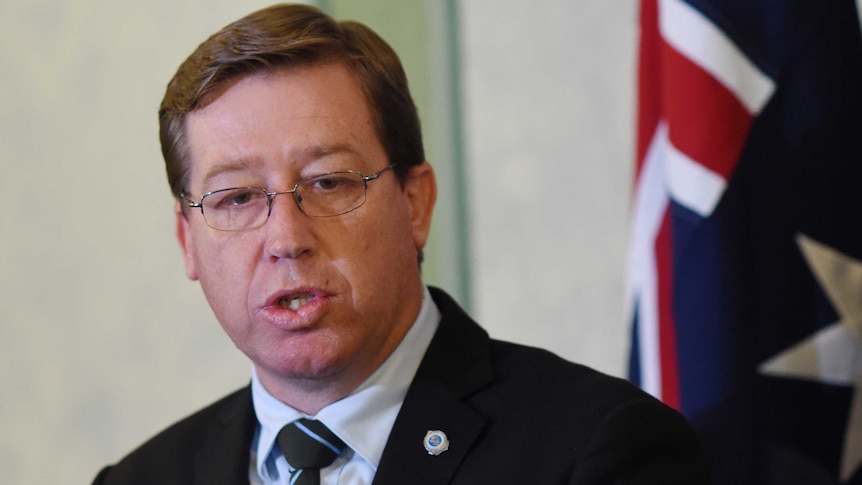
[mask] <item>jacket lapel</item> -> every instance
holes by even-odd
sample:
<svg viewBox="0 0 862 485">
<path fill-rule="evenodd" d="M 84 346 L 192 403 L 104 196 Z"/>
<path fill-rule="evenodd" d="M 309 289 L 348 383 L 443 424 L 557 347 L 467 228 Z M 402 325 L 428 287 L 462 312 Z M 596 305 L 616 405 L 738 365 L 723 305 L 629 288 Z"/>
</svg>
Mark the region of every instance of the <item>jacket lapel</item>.
<svg viewBox="0 0 862 485">
<path fill-rule="evenodd" d="M 198 453 L 195 462 L 194 485 L 210 485 L 215 483 L 228 484 L 249 484 L 250 447 L 256 424 L 249 386 L 239 392 L 221 411 L 217 419 L 207 429 L 201 441 L 204 445 Z"/>
<path fill-rule="evenodd" d="M 464 403 L 464 398 L 489 384 L 494 379 L 490 359 L 490 348 L 487 333 L 468 317 L 448 295 L 432 287 L 432 295 L 443 316 L 440 325 L 412 382 L 387 443 L 373 485 L 430 484 L 448 484 L 486 424 L 486 419 Z M 449 439 L 449 449 L 436 456 L 429 454 L 422 443 L 428 430 L 444 432 Z"/>
</svg>

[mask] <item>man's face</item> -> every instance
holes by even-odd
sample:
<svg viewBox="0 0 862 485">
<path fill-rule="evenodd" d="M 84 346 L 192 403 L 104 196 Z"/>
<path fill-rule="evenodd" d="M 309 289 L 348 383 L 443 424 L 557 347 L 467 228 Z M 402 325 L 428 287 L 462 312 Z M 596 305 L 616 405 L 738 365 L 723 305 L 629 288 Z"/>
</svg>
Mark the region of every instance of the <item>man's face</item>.
<svg viewBox="0 0 862 485">
<path fill-rule="evenodd" d="M 265 386 L 278 397 L 281 386 L 334 387 L 348 392 L 378 367 L 400 341 L 418 314 L 423 292 L 416 253 L 426 242 L 435 194 L 434 176 L 425 162 L 413 170 L 403 189 L 391 170 L 368 184 L 366 203 L 357 210 L 335 217 L 311 218 L 300 211 L 291 195 L 277 195 L 269 219 L 261 228 L 240 232 L 223 232 L 208 227 L 198 210 L 189 210 L 186 218 L 177 212 L 177 234 L 183 249 L 188 276 L 199 281 L 216 316 L 236 346 L 252 359 Z M 188 115 L 186 129 L 190 151 L 189 195 L 196 200 L 209 191 L 233 187 L 262 187 L 272 191 L 290 190 L 299 180 L 331 171 L 355 170 L 367 175 L 383 170 L 391 163 L 377 137 L 365 98 L 347 69 L 342 64 L 321 65 L 249 75 L 232 84 L 214 102 Z"/>
</svg>

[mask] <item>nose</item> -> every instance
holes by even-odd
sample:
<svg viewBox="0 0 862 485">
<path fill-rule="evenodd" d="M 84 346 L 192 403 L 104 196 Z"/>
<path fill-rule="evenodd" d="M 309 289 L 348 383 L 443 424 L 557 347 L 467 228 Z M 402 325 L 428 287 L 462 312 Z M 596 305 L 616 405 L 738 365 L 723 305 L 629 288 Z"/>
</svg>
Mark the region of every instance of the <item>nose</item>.
<svg viewBox="0 0 862 485">
<path fill-rule="evenodd" d="M 268 257 L 275 259 L 295 259 L 313 250 L 316 244 L 316 237 L 312 230 L 310 218 L 300 210 L 292 192 L 281 192 L 273 197 L 269 218 L 264 227 L 266 232 L 265 251 Z"/>
</svg>

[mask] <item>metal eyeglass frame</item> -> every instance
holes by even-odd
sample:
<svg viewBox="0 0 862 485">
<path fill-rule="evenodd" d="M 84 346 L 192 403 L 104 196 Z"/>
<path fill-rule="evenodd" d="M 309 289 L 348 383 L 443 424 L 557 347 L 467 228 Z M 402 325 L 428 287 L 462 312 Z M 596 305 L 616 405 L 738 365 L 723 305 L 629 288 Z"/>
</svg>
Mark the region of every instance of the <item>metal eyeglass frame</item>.
<svg viewBox="0 0 862 485">
<path fill-rule="evenodd" d="M 354 211 L 364 205 L 366 198 L 368 182 L 375 180 L 387 171 L 394 169 L 395 164 L 391 164 L 385 168 L 366 177 L 361 171 L 347 170 L 328 172 L 312 176 L 299 181 L 288 191 L 272 191 L 259 187 L 234 187 L 216 190 L 205 193 L 198 202 L 188 198 L 188 194 L 184 191 L 180 192 L 180 197 L 188 208 L 199 208 L 207 225 L 216 230 L 227 232 L 239 232 L 256 229 L 265 225 L 270 216 L 275 195 L 292 194 L 292 198 L 302 213 L 314 218 L 334 217 Z M 300 187 L 312 180 L 328 176 L 348 173 L 357 174 L 362 178 L 364 194 L 362 203 L 345 211 L 329 215 L 311 215 L 306 213 L 302 206 L 302 200 L 297 191 Z M 203 202 L 209 195 L 238 189 L 248 189 L 259 190 L 267 196 L 267 215 L 260 224 L 234 230 L 214 227 L 208 221 L 204 212 Z"/>
</svg>

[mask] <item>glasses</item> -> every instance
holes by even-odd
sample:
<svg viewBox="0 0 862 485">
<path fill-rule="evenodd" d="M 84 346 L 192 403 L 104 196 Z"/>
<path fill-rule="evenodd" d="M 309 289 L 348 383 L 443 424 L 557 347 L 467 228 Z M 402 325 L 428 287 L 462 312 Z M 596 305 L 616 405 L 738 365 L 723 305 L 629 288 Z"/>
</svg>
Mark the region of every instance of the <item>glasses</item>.
<svg viewBox="0 0 862 485">
<path fill-rule="evenodd" d="M 190 208 L 200 208 L 207 225 L 214 229 L 224 231 L 241 231 L 255 229 L 264 225 L 271 212 L 273 199 L 279 194 L 291 194 L 300 211 L 311 217 L 331 217 L 340 215 L 356 210 L 366 202 L 367 184 L 395 166 L 391 165 L 382 170 L 367 176 L 357 171 L 339 171 L 322 174 L 299 181 L 291 190 L 271 192 L 263 188 L 253 187 L 241 187 L 224 189 L 208 192 L 201 197 L 200 202 L 195 202 L 187 197 L 185 191 L 179 195 Z"/>
</svg>

